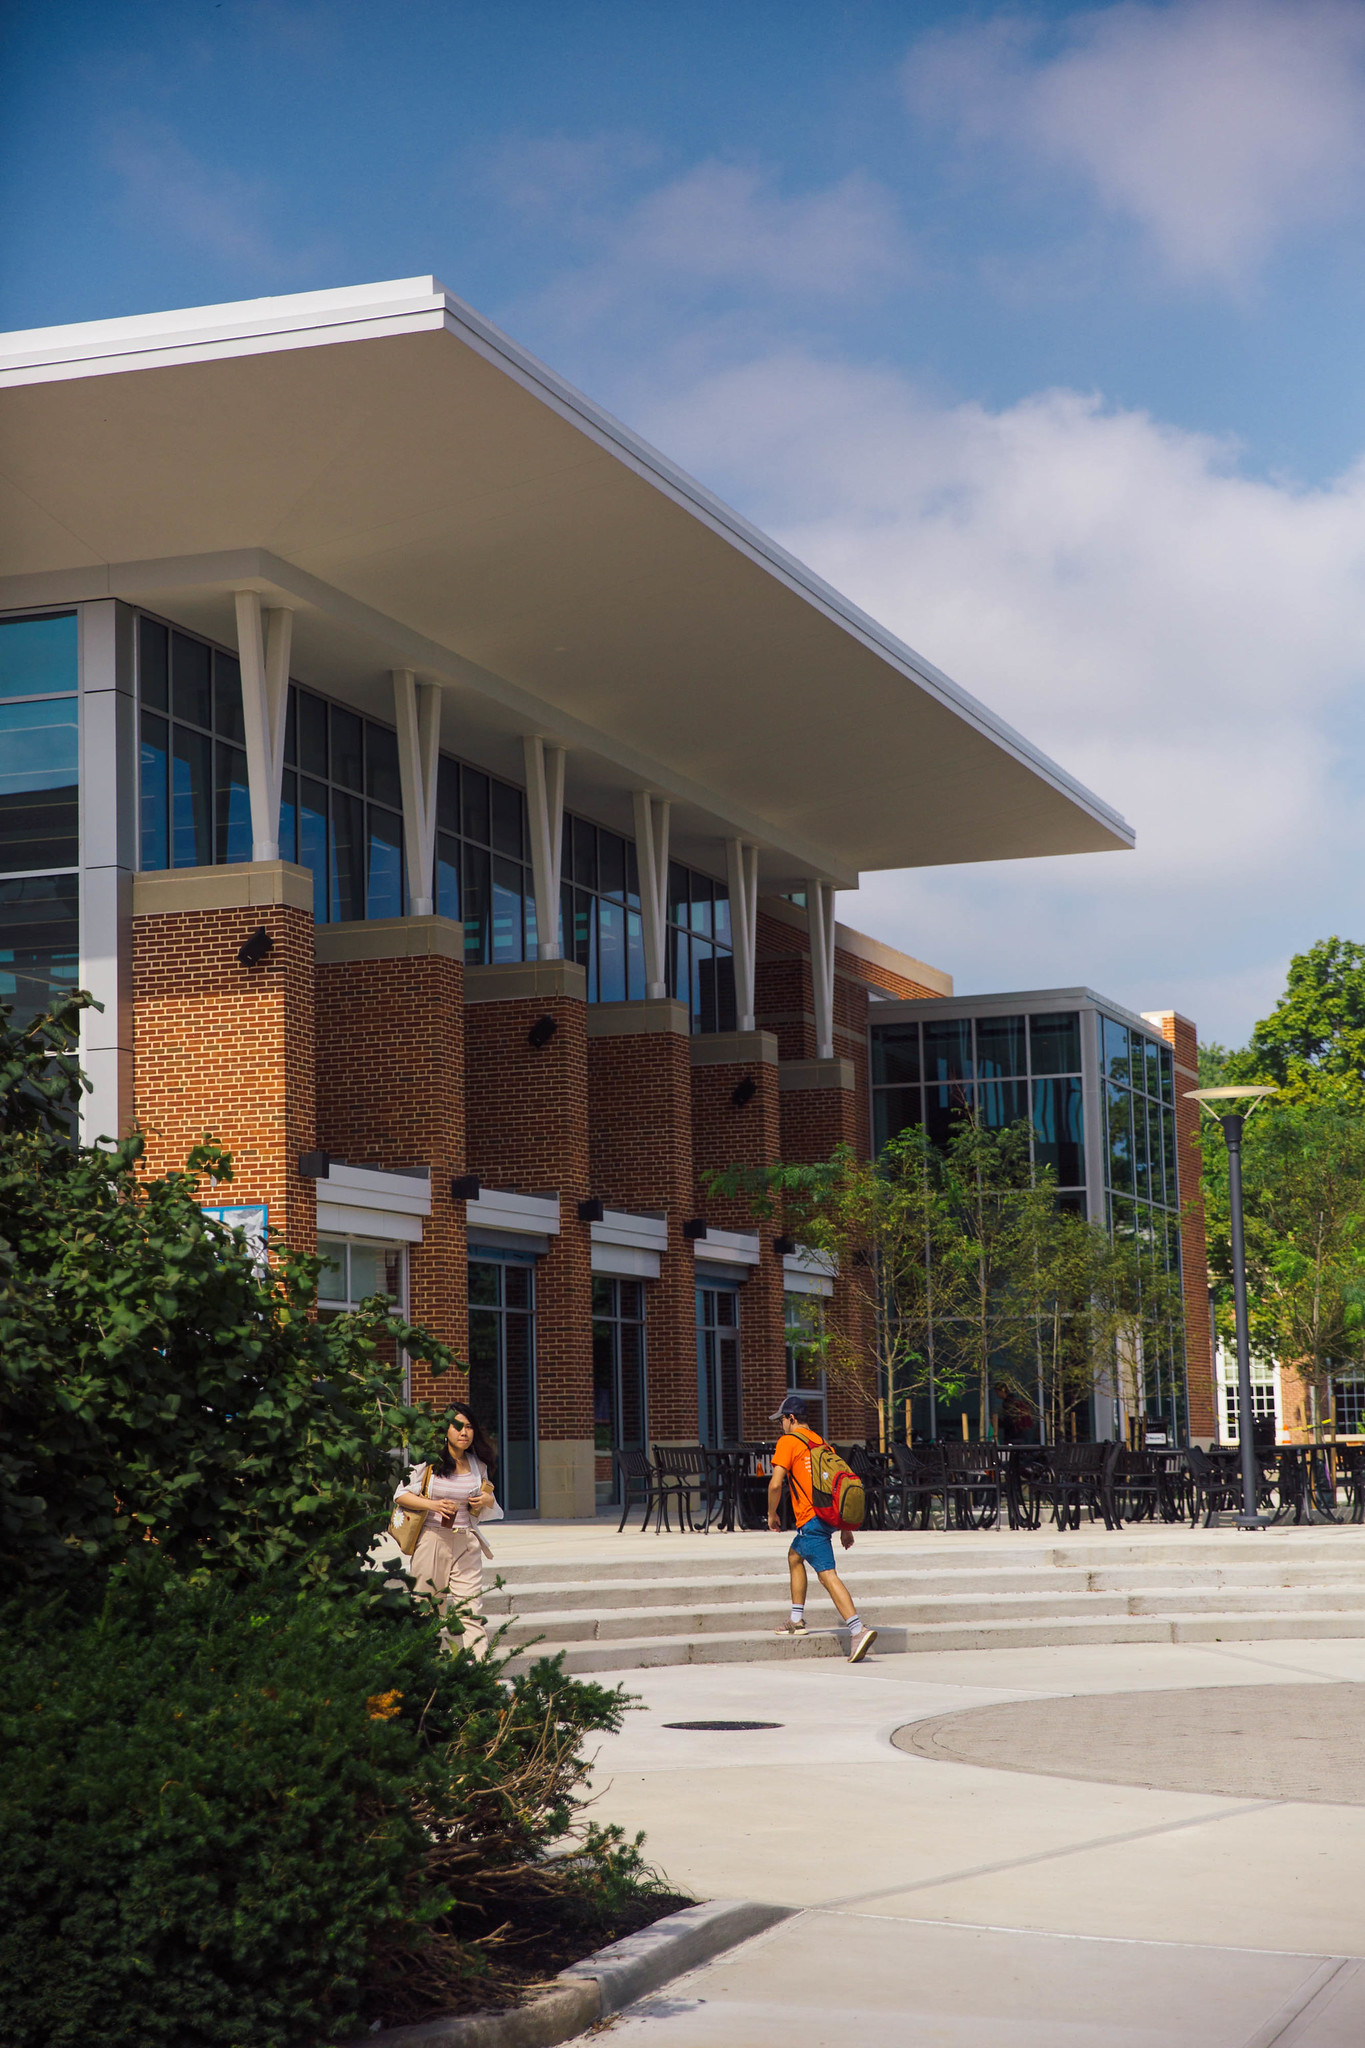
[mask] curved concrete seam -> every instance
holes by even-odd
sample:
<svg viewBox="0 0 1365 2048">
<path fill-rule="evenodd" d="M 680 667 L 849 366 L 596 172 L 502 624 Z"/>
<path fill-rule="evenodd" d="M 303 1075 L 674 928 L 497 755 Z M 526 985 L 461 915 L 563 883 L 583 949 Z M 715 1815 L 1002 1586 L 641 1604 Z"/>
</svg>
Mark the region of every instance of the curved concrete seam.
<svg viewBox="0 0 1365 2048">
<path fill-rule="evenodd" d="M 615 2013 L 666 1983 L 794 1914 L 797 1908 L 742 1900 L 713 1902 L 683 1909 L 590 1955 L 561 1973 L 556 1987 L 511 2011 L 439 2017 L 410 2026 L 373 2032 L 354 2041 L 349 2048 L 551 2048 L 583 2033 L 599 2018 Z"/>
</svg>

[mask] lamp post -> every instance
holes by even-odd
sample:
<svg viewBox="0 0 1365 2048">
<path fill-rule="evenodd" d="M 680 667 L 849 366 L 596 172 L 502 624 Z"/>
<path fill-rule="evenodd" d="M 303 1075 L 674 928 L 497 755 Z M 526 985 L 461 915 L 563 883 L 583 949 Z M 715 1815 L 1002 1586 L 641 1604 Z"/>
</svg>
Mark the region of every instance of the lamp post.
<svg viewBox="0 0 1365 2048">
<path fill-rule="evenodd" d="M 1238 1383 L 1239 1430 L 1244 1512 L 1235 1519 L 1240 1528 L 1264 1528 L 1268 1519 L 1258 1514 L 1259 1477 L 1254 1443 L 1242 1191 L 1242 1138 L 1246 1120 L 1262 1100 L 1278 1091 L 1272 1086 L 1243 1086 L 1186 1091 L 1186 1099 L 1194 1100 L 1220 1123 L 1228 1153 L 1231 1238 Z M 1249 1103 L 1245 1109 L 1235 1105 Z"/>
</svg>

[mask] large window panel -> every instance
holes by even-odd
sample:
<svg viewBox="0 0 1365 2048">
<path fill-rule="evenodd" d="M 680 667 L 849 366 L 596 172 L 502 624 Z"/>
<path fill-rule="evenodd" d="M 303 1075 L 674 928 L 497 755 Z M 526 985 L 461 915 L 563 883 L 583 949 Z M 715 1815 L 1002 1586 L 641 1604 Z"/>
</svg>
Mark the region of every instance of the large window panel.
<svg viewBox="0 0 1365 2048">
<path fill-rule="evenodd" d="M 1035 1079 L 1033 1088 L 1034 1157 L 1037 1166 L 1051 1168 L 1059 1187 L 1077 1187 L 1085 1180 L 1082 1087 L 1080 1077 Z"/>
<path fill-rule="evenodd" d="M 1041 1013 L 1029 1018 L 1031 1070 L 1035 1076 L 1044 1075 L 1080 1073 L 1082 1064 L 1080 1043 L 1079 1012 Z"/>
<path fill-rule="evenodd" d="M 145 870 L 166 868 L 169 864 L 169 722 L 164 718 L 144 709 L 140 723 L 140 865 Z"/>
<path fill-rule="evenodd" d="M 404 911 L 403 838 L 402 815 L 382 809 L 372 802 L 367 808 L 366 916 L 370 918 L 400 918 Z"/>
<path fill-rule="evenodd" d="M 926 1080 L 943 1083 L 972 1078 L 971 1023 L 969 1019 L 936 1019 L 923 1024 L 923 1054 L 924 1076 Z"/>
<path fill-rule="evenodd" d="M 299 779 L 298 862 L 312 871 L 314 888 L 314 919 L 319 923 L 327 921 L 330 894 L 328 850 L 328 793 L 325 785 L 301 775 Z"/>
<path fill-rule="evenodd" d="M 1023 1080 L 979 1080 L 975 1091 L 978 1115 L 981 1125 L 991 1131 L 1001 1131 L 1029 1117 L 1028 1084 Z"/>
<path fill-rule="evenodd" d="M 79 877 L 73 875 L 36 876 L 0 881 L 0 1001 L 12 1007 L 14 1024 L 23 1029 L 77 989 L 79 973 Z"/>
<path fill-rule="evenodd" d="M 976 1072 L 979 1079 L 1023 1077 L 1027 1074 L 1024 1017 L 984 1017 L 976 1019 Z"/>
<path fill-rule="evenodd" d="M 246 754 L 219 741 L 215 748 L 215 857 L 218 862 L 249 862 L 252 857 L 252 828 Z"/>
<path fill-rule="evenodd" d="M 332 921 L 361 920 L 365 914 L 365 807 L 362 799 L 336 787 L 331 794 L 331 843 L 330 912 Z"/>
<path fill-rule="evenodd" d="M 211 729 L 213 721 L 212 686 L 212 650 L 205 643 L 179 632 L 171 632 L 171 705 L 176 719 L 206 730 Z"/>
<path fill-rule="evenodd" d="M 1107 1130 L 1110 1186 L 1121 1194 L 1131 1194 L 1133 1187 L 1133 1172 L 1130 1098 L 1126 1090 L 1111 1083 L 1107 1088 Z"/>
<path fill-rule="evenodd" d="M 921 1079 L 918 1023 L 904 1023 L 895 1025 L 878 1027 L 872 1037 L 872 1077 L 874 1085 L 916 1083 Z"/>
<path fill-rule="evenodd" d="M 76 698 L 68 695 L 32 701 L 0 702 L 0 872 L 74 865 L 78 858 L 78 736 Z"/>
<path fill-rule="evenodd" d="M 172 857 L 175 868 L 208 865 L 213 863 L 212 742 L 209 735 L 176 723 L 173 729 L 172 786 Z"/>
<path fill-rule="evenodd" d="M 877 1090 L 873 1097 L 874 1115 L 874 1149 L 879 1154 L 887 1143 L 908 1128 L 918 1126 L 922 1120 L 921 1092 L 918 1087 L 891 1087 Z"/>
<path fill-rule="evenodd" d="M 0 698 L 23 698 L 74 693 L 78 685 L 78 627 L 75 613 L 0 621 Z"/>
</svg>

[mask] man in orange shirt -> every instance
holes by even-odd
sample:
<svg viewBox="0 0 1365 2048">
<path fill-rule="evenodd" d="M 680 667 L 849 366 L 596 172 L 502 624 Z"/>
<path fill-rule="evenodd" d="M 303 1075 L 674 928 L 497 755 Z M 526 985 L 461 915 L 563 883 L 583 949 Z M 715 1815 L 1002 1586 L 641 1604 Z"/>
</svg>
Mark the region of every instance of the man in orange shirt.
<svg viewBox="0 0 1365 2048">
<path fill-rule="evenodd" d="M 791 1606 L 789 1620 L 776 1633 L 793 1637 L 807 1632 L 804 1616 L 808 1566 L 813 1570 L 832 1600 L 850 1636 L 848 1662 L 861 1662 L 876 1640 L 876 1631 L 863 1625 L 854 1601 L 835 1569 L 831 1526 L 815 1514 L 811 1489 L 810 1448 L 824 1440 L 807 1425 L 805 1404 L 789 1396 L 775 1416 L 781 1431 L 773 1456 L 773 1468 L 768 1493 L 768 1527 L 776 1533 L 780 1528 L 779 1512 L 784 1484 L 789 1484 L 797 1532 L 789 1551 Z M 854 1538 L 851 1529 L 839 1529 L 842 1548 L 851 1548 Z"/>
</svg>

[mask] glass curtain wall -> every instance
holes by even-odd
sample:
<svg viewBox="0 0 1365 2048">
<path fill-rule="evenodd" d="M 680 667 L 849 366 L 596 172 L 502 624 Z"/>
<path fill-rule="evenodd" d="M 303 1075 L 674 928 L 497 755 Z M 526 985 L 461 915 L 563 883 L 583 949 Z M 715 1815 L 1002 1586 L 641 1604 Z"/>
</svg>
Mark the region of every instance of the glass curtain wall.
<svg viewBox="0 0 1365 2048">
<path fill-rule="evenodd" d="M 1001 1129 L 1027 1118 L 1031 1122 L 1033 1163 L 1054 1173 L 1064 1205 L 1086 1214 L 1080 1013 L 1064 1012 L 1030 1016 L 940 1018 L 875 1026 L 872 1033 L 872 1069 L 875 1143 L 878 1150 L 907 1127 L 923 1126 L 934 1143 L 945 1144 L 956 1117 L 976 1115 L 988 1129 Z"/>
<path fill-rule="evenodd" d="M 482 1255 L 475 1249 L 468 1263 L 469 1323 L 469 1403 L 499 1452 L 498 1495 L 507 1510 L 534 1511 L 537 1501 L 535 1342 L 535 1272 L 533 1259 Z"/>
<path fill-rule="evenodd" d="M 234 655 L 144 614 L 138 628 L 141 754 L 141 867 L 149 870 L 250 860 L 252 840 L 239 663 Z M 399 916 L 408 908 L 397 736 L 393 728 L 291 683 L 280 821 L 281 856 L 313 871 L 316 922 Z M 517 963 L 537 956 L 538 940 L 525 791 L 443 753 L 439 760 L 435 896 L 438 913 L 464 923 L 467 964 Z M 565 956 L 584 966 L 590 1003 L 643 999 L 645 974 L 638 874 L 633 841 L 568 813 L 564 819 L 559 943 Z M 670 869 L 668 987 L 690 1009 L 694 1031 L 734 1028 L 734 985 L 727 885 L 673 863 Z"/>
<path fill-rule="evenodd" d="M 23 1027 L 77 988 L 79 973 L 79 834 L 78 619 L 74 613 L 0 619 L 0 1001 L 11 1007 L 14 1021 Z"/>
<path fill-rule="evenodd" d="M 597 1276 L 592 1280 L 592 1328 L 594 1375 L 594 1437 L 598 1468 L 595 1496 L 600 1505 L 620 1501 L 614 1462 L 604 1472 L 601 1461 L 610 1461 L 613 1451 L 646 1449 L 647 1427 L 645 1360 L 645 1288 L 641 1281 Z"/>
<path fill-rule="evenodd" d="M 1180 1274 L 1180 1232 L 1173 1054 L 1169 1046 L 1108 1016 L 1100 1016 L 1101 1065 L 1105 1123 L 1104 1153 L 1108 1217 L 1113 1234 L 1138 1237 L 1168 1275 Z M 1183 1361 L 1174 1338 L 1162 1352 L 1142 1360 L 1146 1414 L 1150 1424 L 1171 1431 L 1171 1441 L 1183 1440 L 1185 1405 Z"/>
</svg>

